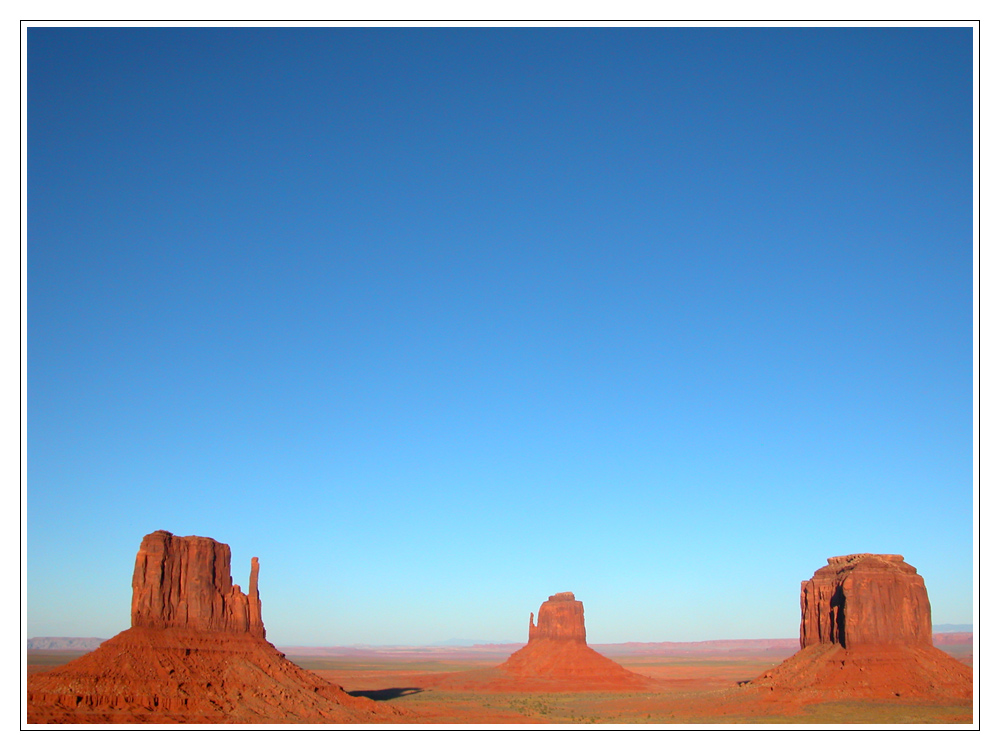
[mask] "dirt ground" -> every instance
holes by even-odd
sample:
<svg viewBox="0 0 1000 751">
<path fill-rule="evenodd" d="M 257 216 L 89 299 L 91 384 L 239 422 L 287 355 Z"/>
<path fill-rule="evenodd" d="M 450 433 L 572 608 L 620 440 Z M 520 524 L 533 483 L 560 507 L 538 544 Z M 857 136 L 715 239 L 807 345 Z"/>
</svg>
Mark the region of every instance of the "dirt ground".
<svg viewBox="0 0 1000 751">
<path fill-rule="evenodd" d="M 363 660 L 288 654 L 288 658 L 356 695 L 362 695 L 412 711 L 408 722 L 449 724 L 554 723 L 589 724 L 758 724 L 763 723 L 824 724 L 949 724 L 973 722 L 972 703 L 845 701 L 820 702 L 791 695 L 776 696 L 740 687 L 740 683 L 760 676 L 794 652 L 762 651 L 756 654 L 615 655 L 615 660 L 628 669 L 657 680 L 656 690 L 636 692 L 493 692 L 488 690 L 456 691 L 442 687 L 441 675 L 462 671 L 484 671 L 497 665 L 498 660 L 475 655 L 463 658 L 458 650 L 452 655 L 437 654 L 432 660 L 374 658 Z M 971 652 L 951 651 L 966 664 L 971 664 Z"/>
<path fill-rule="evenodd" d="M 965 724 L 973 722 L 973 702 L 895 701 L 821 701 L 792 694 L 776 695 L 739 686 L 740 682 L 756 678 L 788 657 L 794 650 L 772 650 L 681 654 L 615 653 L 612 658 L 628 669 L 656 680 L 652 690 L 625 692 L 498 692 L 489 690 L 485 679 L 481 690 L 448 690 L 446 678 L 470 671 L 469 675 L 488 675 L 516 646 L 485 650 L 476 648 L 424 651 L 352 650 L 350 654 L 305 654 L 285 653 L 293 662 L 354 695 L 367 697 L 407 711 L 398 721 L 408 724 L 741 724 L 782 723 L 805 724 Z M 49 669 L 77 657 L 81 653 L 28 651 L 28 673 Z M 971 648 L 962 645 L 942 648 L 965 664 L 972 664 Z"/>
</svg>

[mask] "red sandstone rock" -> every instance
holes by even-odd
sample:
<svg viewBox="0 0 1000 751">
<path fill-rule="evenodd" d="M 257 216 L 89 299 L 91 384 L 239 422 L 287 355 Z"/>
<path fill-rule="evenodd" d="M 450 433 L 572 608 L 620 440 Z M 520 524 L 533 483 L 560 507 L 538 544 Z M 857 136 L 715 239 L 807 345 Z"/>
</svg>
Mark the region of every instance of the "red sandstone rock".
<svg viewBox="0 0 1000 751">
<path fill-rule="evenodd" d="M 752 687 L 771 691 L 792 690 L 802 698 L 815 695 L 818 699 L 845 698 L 952 697 L 964 700 L 972 697 L 972 669 L 932 646 L 930 605 L 923 579 L 900 555 L 861 554 L 828 558 L 828 565 L 816 571 L 812 579 L 801 584 L 800 652 L 751 682 Z"/>
<path fill-rule="evenodd" d="M 403 713 L 366 698 L 350 696 L 341 688 L 290 662 L 271 644 L 248 633 L 221 633 L 179 628 L 132 627 L 102 644 L 98 649 L 58 668 L 27 677 L 28 723 L 350 723 L 391 721 Z"/>
<path fill-rule="evenodd" d="M 538 612 L 538 625 L 534 624 L 534 613 L 529 619 L 529 643 L 497 668 L 505 678 L 492 681 L 496 690 L 550 690 L 554 691 L 636 689 L 647 687 L 652 680 L 632 672 L 587 646 L 582 602 L 576 600 L 571 591 L 554 595 L 541 605 Z"/>
<path fill-rule="evenodd" d="M 133 577 L 132 627 L 186 628 L 204 631 L 223 631 L 265 637 L 257 586 L 259 563 L 257 558 L 252 559 L 249 595 L 241 592 L 239 585 L 233 585 L 230 573 L 230 546 L 205 537 L 177 537 L 163 530 L 145 536 L 137 553 Z"/>
<path fill-rule="evenodd" d="M 532 613 L 529 619 L 529 643 L 512 654 L 507 661 L 495 668 L 465 671 L 454 674 L 426 676 L 424 685 L 451 690 L 499 692 L 537 692 L 645 690 L 655 684 L 654 680 L 628 670 L 587 646 L 582 602 L 577 601 L 571 592 L 552 595 L 539 609 L 537 626 Z"/>
<path fill-rule="evenodd" d="M 582 602 L 576 600 L 572 592 L 563 592 L 551 596 L 539 607 L 537 627 L 534 622 L 534 613 L 529 617 L 529 643 L 536 639 L 551 639 L 586 643 L 586 635 Z"/>
<path fill-rule="evenodd" d="M 828 565 L 816 571 L 812 579 L 802 583 L 800 642 L 802 649 L 813 644 L 832 643 L 847 647 L 863 644 L 878 644 L 887 643 L 932 646 L 930 606 L 924 582 L 913 566 L 905 563 L 901 555 L 856 554 L 829 558 Z"/>
<path fill-rule="evenodd" d="M 971 700 L 973 695 L 972 669 L 938 649 L 933 647 L 894 644 L 861 644 L 848 649 L 835 644 L 814 644 L 799 651 L 795 655 L 751 682 L 751 686 L 770 692 L 792 692 L 801 702 L 860 699 L 893 700 L 897 699 Z"/>
<path fill-rule="evenodd" d="M 259 559 L 252 558 L 249 595 L 231 583 L 229 546 L 204 537 L 177 537 L 160 530 L 144 537 L 137 556 L 133 578 L 132 627 L 100 645 L 98 649 L 62 667 L 28 676 L 28 723 L 189 722 L 207 723 L 226 722 L 380 722 L 404 713 L 365 698 L 357 698 L 293 664 L 265 640 L 258 589 Z"/>
</svg>

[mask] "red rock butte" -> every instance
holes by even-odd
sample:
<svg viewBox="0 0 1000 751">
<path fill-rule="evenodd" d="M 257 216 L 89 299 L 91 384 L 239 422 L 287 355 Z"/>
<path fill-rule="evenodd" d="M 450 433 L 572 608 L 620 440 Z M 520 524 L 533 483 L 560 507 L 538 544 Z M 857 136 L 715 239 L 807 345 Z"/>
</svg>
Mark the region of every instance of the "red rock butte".
<svg viewBox="0 0 1000 751">
<path fill-rule="evenodd" d="M 563 592 L 551 596 L 539 608 L 538 625 L 534 621 L 534 612 L 529 615 L 529 643 L 538 639 L 550 639 L 560 641 L 570 641 L 586 643 L 586 632 L 584 622 L 583 603 L 576 600 L 572 592 Z"/>
<path fill-rule="evenodd" d="M 930 605 L 923 578 L 899 555 L 856 554 L 829 558 L 828 565 L 816 571 L 811 580 L 802 582 L 800 599 L 801 607 L 800 646 L 804 648 L 813 644 L 833 643 L 848 648 L 862 644 L 901 644 L 932 647 L 932 634 Z"/>
<path fill-rule="evenodd" d="M 972 669 L 932 646 L 931 609 L 924 581 L 913 566 L 905 563 L 902 555 L 862 554 L 831 557 L 826 565 L 800 586 L 800 652 L 750 683 L 754 686 L 770 690 L 791 689 L 850 698 L 935 697 L 947 696 L 964 699 L 972 697 Z"/>
<path fill-rule="evenodd" d="M 230 547 L 211 538 L 194 536 L 178 537 L 161 530 L 144 536 L 136 557 L 132 586 L 131 623 L 133 627 L 178 628 L 251 634 L 263 638 L 265 633 L 261 615 L 261 603 L 258 592 L 259 558 L 252 558 L 248 593 L 242 593 L 239 585 L 233 585 L 230 573 Z"/>
<path fill-rule="evenodd" d="M 131 627 L 101 644 L 97 649 L 63 666 L 27 677 L 28 723 L 185 723 L 379 722 L 401 714 L 401 710 L 385 707 L 365 698 L 355 697 L 291 663 L 265 639 L 258 591 L 259 561 L 253 557 L 248 593 L 231 583 L 229 546 L 206 537 L 177 537 L 163 530 L 144 536 L 134 565 Z"/>
<path fill-rule="evenodd" d="M 608 658 L 598 653 L 587 645 L 583 605 L 570 591 L 550 596 L 539 608 L 537 626 L 532 613 L 529 619 L 528 644 L 513 654 L 497 669 L 514 683 L 513 687 L 525 690 L 552 690 L 556 691 L 638 689 L 646 688 L 652 683 L 651 679 L 630 671 Z"/>
</svg>

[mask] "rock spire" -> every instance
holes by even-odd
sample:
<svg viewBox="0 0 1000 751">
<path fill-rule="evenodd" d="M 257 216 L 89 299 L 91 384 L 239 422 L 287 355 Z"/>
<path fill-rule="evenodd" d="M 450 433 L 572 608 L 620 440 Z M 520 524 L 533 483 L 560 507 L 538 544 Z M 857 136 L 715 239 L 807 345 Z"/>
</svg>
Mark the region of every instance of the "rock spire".
<svg viewBox="0 0 1000 751">
<path fill-rule="evenodd" d="M 175 723 L 373 722 L 390 720 L 406 712 L 355 696 L 290 662 L 265 639 L 258 588 L 259 560 L 252 558 L 248 594 L 231 582 L 229 546 L 206 537 L 177 537 L 163 530 L 144 536 L 135 560 L 131 614 L 132 627 L 101 643 L 97 649 L 62 666 L 27 677 L 27 722 L 32 723 Z"/>
</svg>

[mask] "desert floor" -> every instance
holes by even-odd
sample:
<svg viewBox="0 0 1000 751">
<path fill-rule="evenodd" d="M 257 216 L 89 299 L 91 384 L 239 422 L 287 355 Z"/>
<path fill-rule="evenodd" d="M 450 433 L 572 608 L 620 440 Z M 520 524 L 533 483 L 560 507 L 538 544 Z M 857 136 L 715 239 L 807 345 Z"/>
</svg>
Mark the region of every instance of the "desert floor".
<svg viewBox="0 0 1000 751">
<path fill-rule="evenodd" d="M 754 679 L 792 654 L 794 649 L 739 650 L 729 653 L 631 654 L 619 644 L 602 651 L 628 669 L 657 680 L 656 688 L 647 692 L 492 692 L 485 677 L 479 689 L 476 676 L 485 676 L 520 645 L 493 647 L 388 649 L 307 649 L 298 654 L 294 648 L 284 648 L 287 658 L 353 694 L 364 696 L 407 710 L 401 722 L 417 724 L 547 724 L 551 723 L 674 724 L 846 723 L 877 724 L 973 723 L 972 701 L 964 704 L 904 701 L 883 702 L 867 700 L 818 701 L 793 695 L 773 696 L 739 687 L 739 682 Z M 77 657 L 82 653 L 28 650 L 28 673 L 49 669 Z M 943 650 L 965 663 L 972 665 L 971 645 L 941 646 Z M 448 689 L 444 681 L 469 670 L 470 679 L 462 690 Z"/>
</svg>

